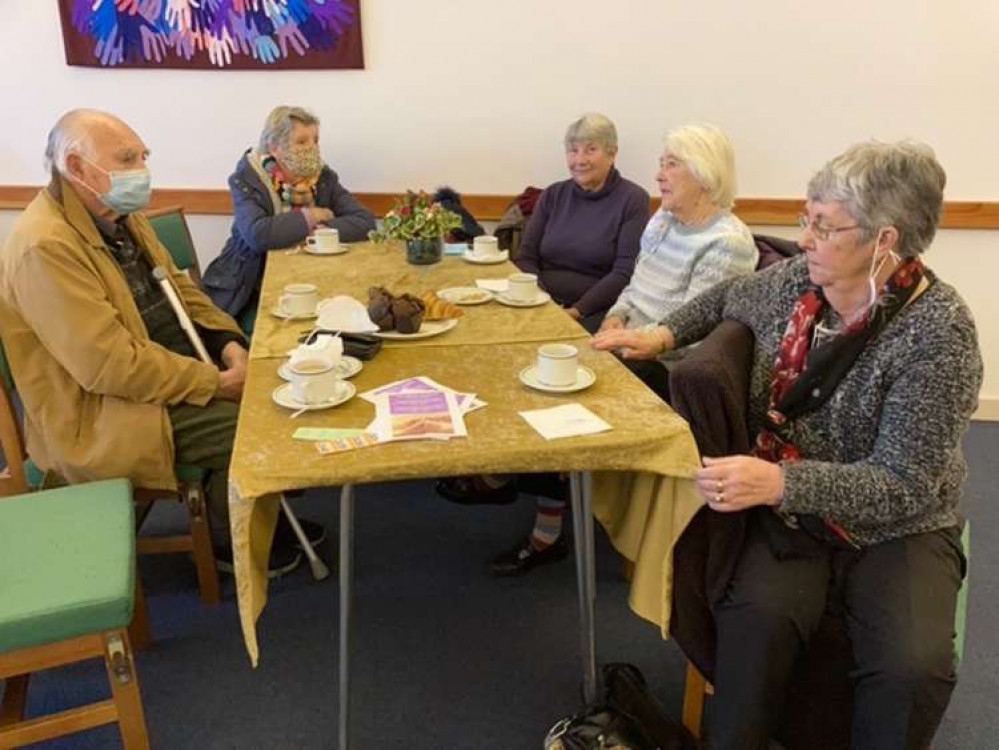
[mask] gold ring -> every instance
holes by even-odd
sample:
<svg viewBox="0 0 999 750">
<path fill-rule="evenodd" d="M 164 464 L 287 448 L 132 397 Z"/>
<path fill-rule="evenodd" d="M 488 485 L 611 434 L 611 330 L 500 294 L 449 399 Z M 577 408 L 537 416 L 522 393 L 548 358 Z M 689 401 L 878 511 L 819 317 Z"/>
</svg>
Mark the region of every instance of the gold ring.
<svg viewBox="0 0 999 750">
<path fill-rule="evenodd" d="M 725 503 L 724 497 L 724 493 L 722 492 L 718 492 L 715 497 L 715 502 L 721 504 Z"/>
<path fill-rule="evenodd" d="M 721 478 L 717 480 L 716 491 L 721 494 L 724 490 L 724 482 Z"/>
</svg>

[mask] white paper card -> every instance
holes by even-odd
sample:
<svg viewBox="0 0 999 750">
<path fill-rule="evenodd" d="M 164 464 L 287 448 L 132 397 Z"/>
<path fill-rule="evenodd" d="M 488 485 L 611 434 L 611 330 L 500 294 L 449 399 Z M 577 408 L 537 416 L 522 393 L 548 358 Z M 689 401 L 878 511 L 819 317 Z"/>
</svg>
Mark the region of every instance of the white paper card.
<svg viewBox="0 0 999 750">
<path fill-rule="evenodd" d="M 545 409 L 520 412 L 521 416 L 540 434 L 548 440 L 583 435 L 595 434 L 609 430 L 613 427 L 581 404 L 573 403 Z"/>
<path fill-rule="evenodd" d="M 497 293 L 504 293 L 508 291 L 509 285 L 508 279 L 477 279 L 475 283 L 477 287 Z"/>
</svg>

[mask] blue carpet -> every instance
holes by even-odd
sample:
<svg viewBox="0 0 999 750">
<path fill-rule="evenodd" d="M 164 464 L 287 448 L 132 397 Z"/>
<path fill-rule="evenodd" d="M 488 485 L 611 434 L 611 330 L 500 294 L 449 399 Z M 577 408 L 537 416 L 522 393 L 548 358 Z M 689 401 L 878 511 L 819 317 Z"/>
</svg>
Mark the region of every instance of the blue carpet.
<svg viewBox="0 0 999 750">
<path fill-rule="evenodd" d="M 532 510 L 527 501 L 507 508 L 461 508 L 438 500 L 427 482 L 360 487 L 357 502 L 353 722 L 353 749 L 500 750 L 540 748 L 545 731 L 557 719 L 579 707 L 580 677 L 575 578 L 571 561 L 549 566 L 519 580 L 491 579 L 485 561 L 514 542 L 530 523 Z M 337 712 L 334 665 L 335 577 L 316 585 L 305 567 L 271 586 L 271 602 L 260 624 L 262 662 L 256 672 L 249 667 L 239 632 L 231 580 L 223 579 L 224 604 L 211 609 L 200 604 L 192 565 L 180 556 L 141 560 L 156 644 L 137 658 L 152 746 L 156 749 L 309 750 L 334 747 Z M 999 618 L 999 510 L 992 490 L 999 482 L 995 459 L 999 424 L 974 424 L 965 444 L 971 469 L 965 506 L 973 525 L 970 608 L 966 650 L 958 688 L 933 750 L 984 750 L 999 747 L 999 723 L 991 698 L 999 693 L 999 665 L 993 630 Z M 629 613 L 619 559 L 598 532 L 598 654 L 601 661 L 622 660 L 637 663 L 664 704 L 679 716 L 685 663 L 675 645 L 660 640 L 657 629 Z M 33 682 L 28 713 L 51 711 L 107 695 L 103 665 L 92 663 L 39 675 Z M 35 747 L 109 750 L 121 747 L 116 728 L 105 728 Z M 312 491 L 298 502 L 299 511 L 336 529 L 334 492 Z M 178 507 L 159 508 L 153 522 L 165 529 L 182 518 Z"/>
</svg>

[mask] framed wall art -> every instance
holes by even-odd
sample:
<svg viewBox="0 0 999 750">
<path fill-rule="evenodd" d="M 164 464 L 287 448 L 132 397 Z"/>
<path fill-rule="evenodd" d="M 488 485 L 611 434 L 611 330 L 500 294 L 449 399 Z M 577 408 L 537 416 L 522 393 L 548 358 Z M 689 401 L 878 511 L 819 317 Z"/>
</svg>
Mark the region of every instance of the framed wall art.
<svg viewBox="0 0 999 750">
<path fill-rule="evenodd" d="M 360 0 L 58 0 L 66 58 L 68 65 L 115 68 L 231 69 L 242 70 L 285 69 L 363 69 Z"/>
</svg>

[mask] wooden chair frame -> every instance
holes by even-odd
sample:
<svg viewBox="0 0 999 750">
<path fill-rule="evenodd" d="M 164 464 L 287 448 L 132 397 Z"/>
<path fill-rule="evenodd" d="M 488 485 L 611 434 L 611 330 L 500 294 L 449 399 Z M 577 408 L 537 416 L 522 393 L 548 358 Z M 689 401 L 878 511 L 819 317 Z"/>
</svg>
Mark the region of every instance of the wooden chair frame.
<svg viewBox="0 0 999 750">
<path fill-rule="evenodd" d="M 6 680 L 0 707 L 0 750 L 8 750 L 117 722 L 125 750 L 148 750 L 150 746 L 133 652 L 127 631 L 117 629 L 78 637 L 46 645 L 25 648 L 0 655 L 0 679 Z M 24 715 L 30 673 L 101 657 L 105 664 L 111 691 L 110 699 L 27 720 Z"/>
</svg>

